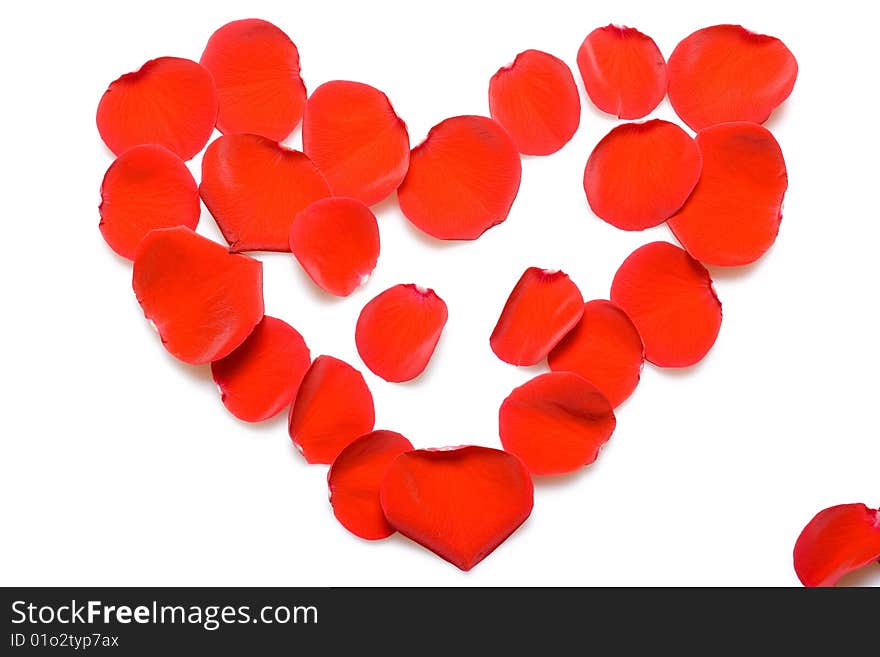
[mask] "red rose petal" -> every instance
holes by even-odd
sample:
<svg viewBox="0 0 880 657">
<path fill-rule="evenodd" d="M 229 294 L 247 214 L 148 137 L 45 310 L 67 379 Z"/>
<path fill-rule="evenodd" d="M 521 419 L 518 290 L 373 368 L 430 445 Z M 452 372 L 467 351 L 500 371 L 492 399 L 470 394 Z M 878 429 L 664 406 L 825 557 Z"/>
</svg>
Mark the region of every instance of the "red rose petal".
<svg viewBox="0 0 880 657">
<path fill-rule="evenodd" d="M 633 28 L 610 25 L 593 30 L 586 38 L 578 51 L 577 62 L 587 93 L 596 107 L 605 112 L 628 120 L 642 118 L 653 110 L 665 96 L 667 89 L 667 70 L 664 58 L 653 39 Z"/>
<path fill-rule="evenodd" d="M 119 156 L 107 170 L 101 185 L 100 230 L 108 245 L 118 254 L 131 260 L 138 245 L 147 233 L 154 228 L 168 228 L 179 225 L 195 229 L 199 221 L 200 207 L 197 185 L 185 164 L 177 155 L 159 145 L 149 144 L 134 147 Z"/>
<path fill-rule="evenodd" d="M 489 118 L 477 116 L 461 116 L 447 119 L 432 128 L 425 140 L 412 151 L 408 173 L 398 192 L 400 208 L 406 217 L 419 229 L 439 239 L 474 240 L 487 230 L 506 219 L 518 191 L 521 177 L 521 161 L 515 143 L 500 124 Z"/>
<path fill-rule="evenodd" d="M 213 131 L 218 109 L 217 91 L 211 75 L 205 68 L 190 60 L 173 57 L 162 57 L 146 62 L 138 71 L 126 74 L 112 82 L 100 100 L 97 112 L 97 127 L 104 142 L 114 154 L 119 155 L 135 145 L 152 143 L 164 146 L 185 160 L 189 160 L 203 149 Z"/>
<path fill-rule="evenodd" d="M 700 361 L 710 349 L 716 340 L 722 320 L 722 311 L 708 271 L 682 249 L 666 242 L 654 242 L 638 248 L 623 262 L 614 277 L 610 299 L 625 311 L 638 329 L 644 343 L 647 360 L 661 367 L 687 367 Z"/>
<path fill-rule="evenodd" d="M 602 446 L 611 436 L 617 423 L 610 402 L 595 385 L 578 375 L 570 372 L 555 372 L 538 376 L 512 391 L 502 404 L 499 413 L 499 432 L 504 449 L 520 458 L 533 475 L 557 475 L 571 472 L 595 461 Z"/>
<path fill-rule="evenodd" d="M 533 485 L 527 470 L 515 456 L 499 450 L 475 446 L 466 446 L 457 448 L 411 451 L 400 455 L 391 463 L 381 484 L 380 501 L 387 520 L 395 529 L 465 571 L 471 569 L 511 535 L 530 515 L 533 504 Z"/>
<path fill-rule="evenodd" d="M 577 87 L 569 67 L 561 60 L 550 54 L 536 50 L 526 50 L 518 55 L 512 64 L 499 70 L 491 79 L 489 85 L 489 104 L 491 116 L 504 126 L 514 140 L 521 153 L 531 155 L 548 155 L 561 149 L 574 135 L 579 125 L 580 117 L 580 101 Z"/>
<path fill-rule="evenodd" d="M 674 124 L 656 119 L 639 124 L 625 124 L 612 129 L 597 145 L 589 157 L 584 174 L 583 184 L 589 204 L 595 214 L 615 227 L 625 230 L 641 230 L 661 224 L 674 214 L 686 201 L 699 180 L 702 163 L 700 151 L 695 141 L 683 130 Z"/>
<path fill-rule="evenodd" d="M 297 47 L 282 30 L 267 21 L 256 19 L 246 19 L 231 22 L 221 27 L 210 37 L 200 61 L 212 74 L 216 82 L 219 98 L 219 111 L 216 123 L 219 130 L 225 134 L 248 133 L 259 135 L 274 141 L 282 141 L 290 134 L 302 118 L 306 97 L 306 90 L 300 75 L 300 62 Z"/>
<path fill-rule="evenodd" d="M 379 294 L 364 306 L 357 321 L 355 338 L 358 351 L 365 364 L 373 373 L 389 382 L 401 382 L 413 379 L 424 371 L 435 349 L 447 320 L 448 314 L 446 303 L 432 290 L 421 288 L 412 284 L 401 284 L 390 288 Z"/>
<path fill-rule="evenodd" d="M 525 271 L 508 298 L 490 338 L 490 345 L 493 351 L 501 360 L 514 365 L 533 365 L 541 361 L 578 322 L 583 314 L 583 298 L 578 288 L 565 273 L 532 267 Z"/>
<path fill-rule="evenodd" d="M 152 230 L 141 242 L 135 253 L 133 268 L 133 289 L 147 319 L 153 322 L 166 349 L 176 357 L 190 364 L 202 364 L 223 358 L 241 345 L 263 317 L 262 263 L 249 257 L 229 253 L 226 248 L 199 235 L 185 227 Z"/>
<path fill-rule="evenodd" d="M 581 320 L 548 355 L 548 364 L 551 370 L 573 372 L 583 377 L 600 389 L 613 407 L 617 407 L 632 394 L 639 381 L 644 359 L 644 348 L 641 337 L 632 321 L 620 307 L 610 301 L 594 300 L 585 303 Z"/>
<path fill-rule="evenodd" d="M 795 58 L 782 41 L 773 37 L 753 33 L 738 25 L 718 25 L 696 31 L 678 44 L 669 59 L 669 99 L 678 116 L 695 131 L 718 123 L 740 121 L 762 123 L 768 119 L 773 110 L 789 96 L 795 84 L 798 68 Z"/>
<path fill-rule="evenodd" d="M 307 100 L 303 122 L 303 149 L 324 175 L 334 195 L 355 198 L 367 205 L 378 203 L 398 188 L 406 175 L 410 157 L 410 143 L 406 125 L 396 114 L 386 95 L 377 89 L 362 83 L 346 81 L 333 81 L 320 85 Z"/>
<path fill-rule="evenodd" d="M 342 450 L 333 462 L 328 474 L 330 500 L 335 516 L 346 529 L 357 536 L 369 540 L 377 540 L 390 536 L 395 531 L 388 523 L 382 510 L 379 499 L 380 485 L 392 461 L 398 456 L 413 449 L 412 443 L 403 436 L 392 431 L 376 430 L 357 439 Z"/>
<path fill-rule="evenodd" d="M 258 250 L 273 251 L 289 251 L 289 234 L 296 214 L 317 200 L 329 196 L 330 192 L 325 180 L 313 163 L 302 153 L 255 135 L 235 134 L 221 136 L 209 146 L 203 158 L 200 194 L 234 252 Z"/>
<path fill-rule="evenodd" d="M 289 435 L 309 463 L 319 463 L 330 464 L 344 448 L 357 438 L 372 431 L 375 421 L 373 399 L 361 373 L 346 363 L 330 356 L 319 356 L 314 361 L 302 381 L 289 414 Z"/>
<path fill-rule="evenodd" d="M 721 123 L 700 131 L 695 139 L 703 155 L 702 175 L 693 193 L 678 213 L 669 219 L 669 225 L 678 240 L 694 258 L 709 264 L 732 266 L 748 264 L 760 258 L 774 243 L 778 233 L 782 214 L 782 204 L 787 185 L 786 167 L 780 147 L 769 131 L 755 123 Z"/>
<path fill-rule="evenodd" d="M 824 586 L 834 586 L 840 578 L 848 573 L 880 559 L 880 510 L 868 508 L 865 504 L 855 503 L 830 507 L 818 513 L 804 529 L 797 539 L 793 552 L 795 570 L 801 582 L 807 587 Z"/>
<path fill-rule="evenodd" d="M 232 414 L 243 421 L 258 422 L 275 416 L 292 402 L 311 361 L 308 347 L 299 332 L 282 320 L 265 315 L 262 320 L 244 342 L 234 352 L 222 359 L 211 363 L 212 375 L 221 392 L 223 403 Z"/>
</svg>

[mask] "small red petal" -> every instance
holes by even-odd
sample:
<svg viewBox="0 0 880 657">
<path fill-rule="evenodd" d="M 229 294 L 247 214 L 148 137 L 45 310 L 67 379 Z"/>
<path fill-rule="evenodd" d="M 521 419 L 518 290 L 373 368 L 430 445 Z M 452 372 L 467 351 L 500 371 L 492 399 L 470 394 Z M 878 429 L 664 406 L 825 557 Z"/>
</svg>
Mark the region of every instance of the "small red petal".
<svg viewBox="0 0 880 657">
<path fill-rule="evenodd" d="M 412 443 L 403 436 L 392 431 L 378 430 L 359 438 L 343 449 L 333 462 L 328 474 L 330 500 L 335 516 L 346 529 L 357 536 L 369 540 L 383 539 L 394 533 L 394 529 L 389 525 L 382 510 L 379 499 L 380 485 L 392 461 L 398 456 L 413 449 Z"/>
<path fill-rule="evenodd" d="M 398 192 L 400 208 L 406 217 L 419 229 L 439 239 L 460 240 L 475 240 L 487 230 L 506 219 L 518 191 L 521 178 L 521 161 L 515 143 L 500 124 L 489 118 L 477 116 L 460 116 L 448 119 L 433 127 L 425 140 L 412 151 L 408 173 Z"/>
<path fill-rule="evenodd" d="M 578 52 L 577 61 L 587 93 L 594 104 L 602 111 L 628 120 L 642 118 L 653 110 L 665 96 L 667 89 L 667 69 L 665 60 L 653 39 L 633 28 L 610 25 L 593 30 L 585 39 Z"/>
<path fill-rule="evenodd" d="M 410 157 L 410 143 L 406 125 L 396 114 L 386 95 L 377 89 L 363 83 L 344 81 L 333 81 L 320 85 L 307 100 L 303 122 L 303 149 L 324 175 L 334 195 L 355 198 L 367 205 L 378 203 L 398 188 L 406 175 Z"/>
<path fill-rule="evenodd" d="M 185 160 L 189 160 L 203 149 L 213 131 L 218 109 L 217 91 L 211 75 L 204 67 L 190 60 L 172 57 L 162 57 L 147 62 L 137 71 L 123 75 L 111 84 L 100 100 L 97 112 L 97 127 L 104 142 L 114 154 L 119 155 L 135 145 L 152 143 L 164 146 Z"/>
<path fill-rule="evenodd" d="M 753 33 L 738 25 L 718 25 L 696 31 L 678 44 L 669 59 L 669 99 L 678 116 L 693 129 L 697 131 L 716 123 L 739 121 L 762 123 L 768 119 L 773 110 L 789 96 L 794 86 L 798 71 L 796 59 L 781 40 L 773 37 Z"/>
<path fill-rule="evenodd" d="M 302 153 L 285 147 L 273 141 L 254 135 L 236 134 L 221 136 L 209 146 L 203 158 L 200 194 L 234 252 L 258 250 L 273 251 L 289 251 L 289 235 L 292 223 L 297 214 L 315 201 L 331 195 L 326 181 L 312 162 Z"/>
<path fill-rule="evenodd" d="M 641 230 L 661 224 L 674 214 L 686 201 L 699 180 L 702 163 L 700 151 L 695 141 L 683 130 L 674 124 L 656 119 L 639 124 L 625 124 L 612 129 L 598 144 L 590 155 L 585 169 L 583 183 L 588 201 L 595 214 L 615 227 L 625 230 Z"/>
<path fill-rule="evenodd" d="M 361 373 L 346 363 L 330 356 L 323 355 L 315 359 L 302 381 L 289 414 L 289 435 L 308 462 L 330 464 L 344 448 L 357 438 L 372 431 L 375 419 L 373 399 Z"/>
<path fill-rule="evenodd" d="M 433 290 L 421 288 L 412 284 L 400 284 L 386 290 L 375 297 L 364 306 L 357 321 L 355 338 L 358 351 L 365 364 L 373 373 L 390 382 L 408 381 L 420 375 L 427 366 L 439 340 L 448 317 L 447 305 Z"/>
<path fill-rule="evenodd" d="M 819 512 L 801 532 L 794 547 L 794 567 L 801 582 L 807 587 L 824 586 L 834 586 L 842 576 L 880 559 L 880 510 L 869 508 L 862 503 L 836 505 Z"/>
<path fill-rule="evenodd" d="M 638 330 L 644 343 L 646 359 L 660 367 L 687 367 L 700 361 L 708 352 L 716 340 L 722 320 L 722 309 L 712 285 L 712 280 L 707 270 L 683 250 L 667 242 L 654 242 L 641 247 L 628 256 L 616 273 L 612 284 L 611 299 L 626 312 Z"/>
<path fill-rule="evenodd" d="M 249 422 L 259 422 L 275 416 L 292 402 L 311 361 L 308 347 L 299 332 L 282 320 L 266 315 L 244 342 L 231 354 L 211 364 L 213 377 L 221 392 L 223 403 L 231 413 L 241 420 Z"/>
<path fill-rule="evenodd" d="M 583 313 L 583 298 L 577 286 L 562 271 L 552 271 L 531 267 L 524 272 L 509 296 L 490 338 L 490 345 L 493 351 L 501 360 L 514 365 L 533 365 L 542 360 L 579 321 Z"/>
<path fill-rule="evenodd" d="M 700 179 L 693 193 L 678 213 L 669 219 L 669 225 L 678 240 L 693 257 L 705 263 L 728 266 L 744 265 L 759 259 L 775 242 L 781 221 L 783 198 L 788 185 L 786 167 L 780 147 L 769 131 L 757 124 L 744 122 L 714 125 L 699 132 L 695 141 L 702 152 L 703 167 Z"/>
<path fill-rule="evenodd" d="M 536 50 L 527 50 L 517 55 L 512 65 L 500 69 L 491 79 L 489 85 L 489 104 L 491 116 L 505 127 L 516 143 L 520 153 L 531 155 L 548 155 L 561 149 L 574 135 L 579 125 L 581 108 L 577 87 L 569 67 L 561 60 L 550 54 Z"/>
<path fill-rule="evenodd" d="M 552 371 L 569 371 L 580 375 L 600 389 L 613 407 L 617 407 L 632 394 L 639 381 L 644 358 L 644 348 L 641 337 L 632 321 L 620 307 L 610 301 L 594 300 L 585 303 L 580 323 L 548 354 L 548 365 Z"/>
<path fill-rule="evenodd" d="M 216 123 L 219 130 L 225 134 L 248 133 L 259 135 L 274 141 L 282 141 L 290 134 L 302 118 L 306 97 L 306 90 L 300 75 L 299 53 L 295 45 L 283 31 L 267 21 L 256 19 L 246 19 L 231 22 L 218 29 L 209 39 L 200 61 L 212 74 L 216 82 L 219 98 L 219 111 Z"/>
<path fill-rule="evenodd" d="M 470 570 L 510 536 L 530 515 L 533 505 L 533 485 L 527 470 L 515 456 L 499 450 L 475 446 L 411 451 L 398 456 L 390 465 L 381 485 L 380 500 L 385 516 L 393 528 L 465 571 Z"/>
<path fill-rule="evenodd" d="M 240 346 L 263 317 L 262 263 L 249 257 L 229 253 L 226 248 L 199 235 L 185 227 L 152 230 L 142 241 L 135 253 L 133 269 L 133 289 L 147 319 L 153 322 L 166 349 L 176 357 L 190 364 L 202 364 L 223 358 Z"/>
<path fill-rule="evenodd" d="M 116 159 L 106 172 L 101 187 L 100 230 L 108 245 L 119 255 L 131 260 L 139 243 L 150 230 L 157 228 L 168 228 L 179 225 L 195 229 L 199 221 L 200 205 L 197 185 L 185 164 L 179 157 L 162 146 L 151 144 L 134 147 Z"/>
</svg>

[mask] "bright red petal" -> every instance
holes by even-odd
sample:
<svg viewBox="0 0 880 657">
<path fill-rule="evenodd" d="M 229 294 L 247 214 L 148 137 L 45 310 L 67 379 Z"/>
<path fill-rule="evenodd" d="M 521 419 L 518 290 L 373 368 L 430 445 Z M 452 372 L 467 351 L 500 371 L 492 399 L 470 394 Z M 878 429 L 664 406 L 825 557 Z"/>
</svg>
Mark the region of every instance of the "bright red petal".
<svg viewBox="0 0 880 657">
<path fill-rule="evenodd" d="M 401 284 L 388 289 L 376 296 L 364 306 L 357 321 L 355 338 L 358 351 L 365 364 L 373 373 L 389 382 L 401 382 L 413 379 L 424 371 L 435 349 L 447 320 L 448 314 L 446 304 L 433 290 L 422 288 L 412 284 Z"/>
<path fill-rule="evenodd" d="M 499 450 L 474 446 L 454 448 L 411 451 L 398 456 L 388 468 L 380 489 L 380 501 L 387 520 L 395 529 L 465 571 L 470 570 L 510 536 L 530 515 L 533 504 L 533 485 L 527 470 L 515 456 Z"/>
<path fill-rule="evenodd" d="M 200 61 L 212 74 L 216 82 L 219 98 L 219 113 L 217 117 L 217 128 L 225 134 L 248 133 L 262 136 L 274 141 L 282 141 L 290 134 L 302 118 L 306 97 L 306 90 L 300 75 L 300 61 L 296 46 L 282 30 L 267 21 L 256 19 L 246 19 L 231 22 L 218 29 L 209 40 Z"/>
<path fill-rule="evenodd" d="M 489 85 L 489 104 L 491 116 L 505 127 L 513 138 L 520 152 L 529 155 L 548 155 L 561 149 L 574 135 L 579 125 L 580 117 L 580 102 L 577 87 L 569 67 L 561 60 L 547 53 L 536 50 L 528 50 L 519 54 L 511 65 L 500 69 L 491 79 Z"/>
<path fill-rule="evenodd" d="M 392 431 L 378 430 L 359 438 L 343 449 L 333 462 L 328 474 L 330 500 L 335 516 L 344 527 L 356 536 L 369 540 L 378 540 L 391 535 L 394 531 L 387 521 L 381 507 L 379 497 L 380 485 L 392 461 L 398 456 L 413 449 L 412 444 L 403 436 Z"/>
<path fill-rule="evenodd" d="M 312 162 L 301 152 L 289 149 L 277 143 L 255 135 L 236 134 L 221 136 L 209 146 L 203 158 L 200 194 L 234 252 L 259 250 L 272 251 L 289 251 L 289 233 L 296 214 L 315 201 L 331 195 L 326 181 Z"/>
<path fill-rule="evenodd" d="M 138 71 L 123 75 L 111 84 L 100 100 L 97 112 L 97 126 L 104 143 L 118 156 L 134 146 L 152 143 L 164 146 L 185 160 L 189 160 L 203 149 L 213 131 L 218 109 L 217 91 L 211 75 L 205 68 L 190 60 L 172 57 L 163 57 L 146 62 Z"/>
<path fill-rule="evenodd" d="M 354 198 L 369 206 L 378 203 L 398 188 L 406 175 L 410 157 L 410 143 L 406 125 L 396 114 L 386 95 L 377 89 L 363 83 L 344 81 L 332 81 L 321 85 L 311 94 L 306 105 L 303 123 L 303 149 L 324 175 L 334 195 Z"/>
<path fill-rule="evenodd" d="M 641 230 L 661 224 L 674 214 L 686 201 L 698 182 L 702 165 L 700 150 L 694 140 L 675 124 L 656 119 L 640 124 L 625 124 L 612 129 L 598 144 L 590 155 L 585 169 L 583 182 L 588 201 L 595 214 L 615 227 L 625 230 Z"/>
<path fill-rule="evenodd" d="M 782 41 L 773 37 L 753 33 L 738 25 L 718 25 L 696 31 L 678 44 L 669 59 L 669 99 L 678 116 L 695 131 L 722 122 L 745 121 L 762 123 L 768 119 L 773 110 L 789 96 L 795 84 L 798 68 L 795 58 Z"/>
<path fill-rule="evenodd" d="M 152 230 L 141 242 L 135 253 L 133 269 L 133 289 L 147 319 L 153 322 L 166 349 L 176 357 L 190 364 L 202 364 L 225 357 L 242 344 L 263 317 L 262 263 L 249 257 L 229 253 L 225 247 L 198 235 L 185 227 Z"/>
<path fill-rule="evenodd" d="M 695 141 L 702 152 L 703 164 L 702 175 L 693 193 L 678 213 L 669 219 L 669 225 L 678 240 L 693 257 L 705 263 L 729 266 L 749 264 L 759 258 L 775 243 L 781 220 L 783 199 L 787 186 L 787 170 L 780 147 L 769 131 L 757 124 L 744 122 L 714 125 L 699 132 Z"/>
<path fill-rule="evenodd" d="M 101 187 L 100 230 L 108 245 L 119 255 L 132 260 L 138 245 L 147 233 L 154 228 L 168 228 L 179 225 L 195 229 L 199 221 L 200 205 L 197 185 L 185 164 L 178 156 L 161 146 L 152 144 L 133 147 L 115 160 L 106 172 Z"/>
<path fill-rule="evenodd" d="M 258 422 L 275 416 L 292 402 L 311 361 L 308 347 L 299 332 L 282 320 L 266 315 L 244 342 L 228 356 L 211 364 L 213 379 L 220 389 L 223 403 L 232 414 L 243 421 Z"/>
<path fill-rule="evenodd" d="M 400 208 L 406 217 L 419 229 L 439 239 L 474 240 L 487 230 L 506 219 L 518 191 L 521 177 L 521 161 L 515 143 L 501 125 L 489 118 L 477 116 L 460 116 L 448 119 L 433 127 L 425 140 L 412 151 L 410 165 L 406 178 L 398 190 Z"/>
<path fill-rule="evenodd" d="M 625 311 L 636 326 L 643 341 L 647 360 L 661 367 L 687 367 L 700 361 L 716 341 L 722 319 L 721 305 L 713 289 L 711 277 L 705 268 L 680 248 L 666 242 L 654 242 L 638 248 L 620 266 L 612 283 L 611 300 Z"/>
</svg>

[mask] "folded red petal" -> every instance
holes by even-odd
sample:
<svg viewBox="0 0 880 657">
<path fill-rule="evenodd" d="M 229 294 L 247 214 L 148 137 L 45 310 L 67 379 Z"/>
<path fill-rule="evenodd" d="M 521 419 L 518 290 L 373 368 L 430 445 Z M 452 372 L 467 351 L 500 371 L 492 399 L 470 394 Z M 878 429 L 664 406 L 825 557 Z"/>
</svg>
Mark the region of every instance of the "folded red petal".
<svg viewBox="0 0 880 657">
<path fill-rule="evenodd" d="M 387 522 L 379 500 L 380 485 L 392 461 L 398 456 L 413 449 L 412 444 L 403 436 L 392 431 L 378 430 L 360 437 L 343 449 L 333 462 L 328 474 L 330 500 L 335 516 L 346 529 L 358 537 L 370 540 L 377 540 L 390 536 L 395 531 Z"/>
<path fill-rule="evenodd" d="M 474 240 L 487 230 L 506 219 L 518 191 L 521 177 L 521 161 L 516 145 L 502 126 L 492 119 L 478 116 L 461 116 L 448 119 L 433 127 L 425 140 L 412 151 L 408 173 L 398 191 L 399 204 L 404 215 L 419 229 L 439 239 Z"/>
<path fill-rule="evenodd" d="M 162 57 L 146 62 L 138 71 L 126 74 L 112 82 L 100 100 L 97 112 L 97 126 L 104 143 L 118 156 L 133 146 L 152 143 L 164 146 L 185 160 L 189 160 L 203 149 L 213 131 L 218 109 L 217 90 L 211 75 L 204 67 L 190 60 L 173 57 Z"/>
<path fill-rule="evenodd" d="M 499 450 L 475 446 L 411 451 L 400 455 L 389 466 L 380 488 L 380 501 L 387 520 L 393 528 L 465 571 L 470 570 L 510 536 L 530 515 L 533 504 L 533 485 L 527 470 L 515 456 Z"/>
<path fill-rule="evenodd" d="M 324 175 L 334 195 L 354 198 L 368 205 L 378 203 L 398 188 L 406 175 L 410 157 L 410 143 L 406 125 L 396 114 L 386 95 L 377 89 L 362 83 L 346 81 L 332 81 L 320 85 L 310 96 L 306 104 L 303 122 L 303 149 Z"/>
<path fill-rule="evenodd" d="M 769 131 L 754 123 L 741 122 L 715 125 L 699 132 L 695 141 L 702 152 L 703 167 L 700 179 L 693 193 L 681 209 L 669 219 L 669 225 L 678 240 L 693 257 L 705 263 L 727 266 L 745 265 L 759 259 L 775 242 L 781 221 L 783 198 L 788 185 L 786 167 L 780 147 Z"/>
<path fill-rule="evenodd" d="M 880 559 L 880 510 L 868 508 L 865 504 L 855 503 L 835 506 L 825 509 L 817 514 L 800 534 L 795 545 L 793 554 L 795 570 L 801 582 L 807 587 L 824 586 L 833 586 L 846 574 Z"/>
<path fill-rule="evenodd" d="M 623 262 L 615 275 L 611 290 L 611 300 L 624 310 L 637 328 L 644 343 L 647 360 L 661 367 L 687 367 L 700 361 L 708 352 L 716 340 L 722 320 L 722 309 L 713 287 L 708 271 L 682 249 L 666 242 L 654 242 L 638 248 Z"/>
<path fill-rule="evenodd" d="M 273 417 L 291 404 L 311 361 L 308 347 L 299 332 L 282 320 L 265 315 L 262 320 L 244 342 L 231 354 L 211 364 L 213 378 L 221 393 L 223 403 L 232 414 L 243 421 L 258 422 Z"/>
<path fill-rule="evenodd" d="M 167 228 L 180 225 L 195 229 L 199 221 L 200 205 L 197 185 L 185 164 L 179 157 L 162 146 L 150 144 L 133 147 L 117 158 L 106 171 L 101 187 L 100 221 L 99 228 L 106 242 L 119 255 L 132 260 L 138 245 L 147 233 L 154 228 Z"/>
<path fill-rule="evenodd" d="M 777 38 L 754 33 L 738 25 L 718 25 L 696 31 L 678 44 L 669 59 L 669 99 L 678 116 L 693 129 L 697 131 L 717 123 L 739 121 L 762 123 L 768 119 L 773 110 L 789 96 L 794 86 L 798 71 L 796 59 L 784 44 Z"/>
<path fill-rule="evenodd" d="M 625 230 L 641 230 L 661 224 L 681 208 L 697 184 L 702 166 L 702 158 L 696 142 L 683 130 L 674 124 L 656 119 L 639 124 L 625 124 L 612 129 L 597 145 L 589 157 L 584 173 L 583 184 L 589 204 L 595 214 L 615 227 Z"/>
<path fill-rule="evenodd" d="M 274 141 L 282 141 L 290 134 L 302 118 L 306 97 L 306 90 L 300 74 L 299 54 L 295 45 L 281 29 L 262 19 L 246 19 L 231 22 L 221 27 L 210 37 L 200 61 L 212 74 L 216 82 L 219 98 L 219 111 L 216 123 L 219 130 L 225 134 L 244 133 L 256 134 Z"/>
<path fill-rule="evenodd" d="M 600 110 L 627 120 L 642 118 L 653 110 L 665 96 L 667 89 L 667 69 L 665 60 L 653 39 L 633 28 L 609 25 L 595 30 L 586 37 L 578 52 L 577 61 L 589 98 Z"/>
<path fill-rule="evenodd" d="M 439 340 L 448 316 L 447 305 L 433 290 L 422 288 L 412 284 L 401 284 L 390 288 L 379 294 L 364 306 L 357 321 L 355 338 L 358 351 L 365 364 L 373 373 L 389 382 L 401 382 L 410 380 L 420 375 L 427 366 Z"/>
<path fill-rule="evenodd" d="M 361 373 L 343 361 L 326 355 L 315 358 L 301 383 L 289 415 L 289 436 L 308 462 L 330 464 L 344 448 L 357 438 L 372 431 L 375 419 L 373 399 Z"/>
<path fill-rule="evenodd" d="M 222 135 L 209 146 L 203 158 L 200 194 L 234 252 L 259 250 L 272 251 L 289 251 L 289 233 L 296 214 L 315 201 L 330 195 L 330 191 L 322 175 L 306 155 L 259 136 L 243 134 Z"/>
<path fill-rule="evenodd" d="M 225 357 L 241 345 L 263 317 L 262 263 L 244 255 L 230 254 L 226 248 L 199 235 L 184 226 L 153 230 L 142 240 L 135 253 L 133 268 L 133 289 L 147 319 L 154 324 L 166 349 L 176 357 L 190 364 L 203 364 Z"/>
</svg>

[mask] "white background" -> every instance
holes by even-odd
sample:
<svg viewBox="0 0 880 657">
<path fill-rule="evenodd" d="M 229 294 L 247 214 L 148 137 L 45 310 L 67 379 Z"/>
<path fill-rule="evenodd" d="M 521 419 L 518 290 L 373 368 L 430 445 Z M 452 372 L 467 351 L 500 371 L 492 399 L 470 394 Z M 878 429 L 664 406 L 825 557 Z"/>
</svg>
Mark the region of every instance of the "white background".
<svg viewBox="0 0 880 657">
<path fill-rule="evenodd" d="M 0 582 L 22 585 L 795 585 L 790 553 L 801 527 L 821 508 L 846 501 L 880 505 L 880 441 L 877 426 L 878 144 L 875 23 L 854 5 L 836 1 L 827 11 L 780 3 L 739 1 L 722 10 L 707 2 L 440 2 L 174 2 L 6 3 L 0 19 L 3 198 L 2 303 L 2 454 L 0 458 Z M 206 367 L 188 367 L 168 356 L 146 323 L 130 289 L 130 265 L 105 247 L 97 227 L 100 180 L 112 159 L 98 137 L 93 114 L 107 83 L 158 55 L 198 58 L 211 32 L 227 21 L 250 16 L 268 18 L 289 33 L 299 47 L 307 87 L 332 79 L 362 80 L 386 91 L 418 144 L 433 124 L 456 114 L 487 113 L 488 77 L 527 47 L 548 50 L 573 66 L 580 41 L 594 28 L 612 22 L 635 26 L 654 37 L 666 57 L 680 39 L 699 27 L 730 21 L 783 39 L 799 60 L 800 74 L 793 95 L 767 124 L 782 145 L 791 179 L 779 241 L 757 265 L 738 270 L 713 270 L 725 314 L 720 336 L 708 358 L 688 371 L 662 371 L 648 365 L 634 397 L 619 409 L 617 431 L 596 464 L 570 476 L 537 483 L 534 515 L 495 553 L 467 575 L 399 536 L 373 544 L 353 537 L 336 522 L 327 501 L 326 466 L 308 466 L 287 437 L 285 417 L 252 427 L 225 412 Z M 673 238 L 665 226 L 638 234 L 619 232 L 590 214 L 581 185 L 584 162 L 595 143 L 617 122 L 593 108 L 582 91 L 581 129 L 561 153 L 523 161 L 523 184 L 508 221 L 473 243 L 436 243 L 409 226 L 392 199 L 378 206 L 383 251 L 372 281 L 345 301 L 319 294 L 288 254 L 264 256 L 266 309 L 301 330 L 314 354 L 331 353 L 363 369 L 352 340 L 355 320 L 365 301 L 392 284 L 410 281 L 435 288 L 449 305 L 450 321 L 428 371 L 413 384 L 389 384 L 364 371 L 376 401 L 377 427 L 398 430 L 422 447 L 466 443 L 497 446 L 497 407 L 510 390 L 542 370 L 504 365 L 489 350 L 488 338 L 508 293 L 526 266 L 564 269 L 588 298 L 606 297 L 615 269 L 630 251 L 648 241 Z M 845 581 L 877 585 L 880 566 Z M 199 233 L 221 238 L 204 208 Z M 653 115 L 676 120 L 666 101 Z M 198 179 L 200 158 L 190 163 Z"/>
</svg>

